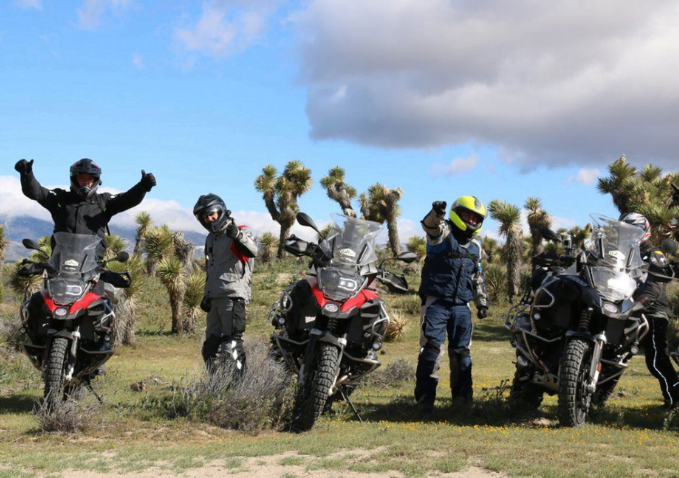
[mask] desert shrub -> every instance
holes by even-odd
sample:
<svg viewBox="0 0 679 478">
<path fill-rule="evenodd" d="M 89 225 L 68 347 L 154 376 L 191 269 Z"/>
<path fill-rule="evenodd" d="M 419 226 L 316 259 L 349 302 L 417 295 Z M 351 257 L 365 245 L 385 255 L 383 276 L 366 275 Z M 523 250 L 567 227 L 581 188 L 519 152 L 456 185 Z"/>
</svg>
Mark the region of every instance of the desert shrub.
<svg viewBox="0 0 679 478">
<path fill-rule="evenodd" d="M 80 388 L 77 392 L 70 396 L 65 400 L 47 398 L 43 400 L 36 401 L 33 411 L 41 431 L 49 433 L 59 432 L 64 433 L 73 433 L 89 429 L 101 423 L 101 412 L 102 404 L 94 399 L 85 399 L 85 389 Z M 63 390 L 55 391 L 59 396 L 63 395 Z"/>
<path fill-rule="evenodd" d="M 385 369 L 376 371 L 367 377 L 365 381 L 366 385 L 382 388 L 389 388 L 398 386 L 405 382 L 412 381 L 415 376 L 415 367 L 405 359 L 399 358 L 387 365 Z"/>
<path fill-rule="evenodd" d="M 188 379 L 183 386 L 176 387 L 171 401 L 165 405 L 170 415 L 187 417 L 197 420 L 205 421 L 224 428 L 238 430 L 256 434 L 262 430 L 279 428 L 288 418 L 292 408 L 293 396 L 293 382 L 283 364 L 270 356 L 268 344 L 262 339 L 245 343 L 247 362 L 242 374 L 237 370 L 234 361 L 224 361 L 199 379 Z"/>
</svg>

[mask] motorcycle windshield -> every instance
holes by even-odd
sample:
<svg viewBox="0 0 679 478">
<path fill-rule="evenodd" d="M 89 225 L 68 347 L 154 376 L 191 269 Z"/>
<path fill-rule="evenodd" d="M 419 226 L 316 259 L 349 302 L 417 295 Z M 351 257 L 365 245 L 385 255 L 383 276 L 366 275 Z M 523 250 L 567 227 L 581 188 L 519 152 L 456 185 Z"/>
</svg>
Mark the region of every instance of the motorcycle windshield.
<svg viewBox="0 0 679 478">
<path fill-rule="evenodd" d="M 637 270 L 644 266 L 639 247 L 644 234 L 642 229 L 617 220 L 598 215 L 592 215 L 593 221 L 593 229 L 590 238 L 585 241 L 584 248 L 596 256 L 596 265 L 590 268 L 595 287 L 604 298 L 613 301 L 619 301 L 631 297 L 637 285 L 634 279 L 637 275 Z"/>
<path fill-rule="evenodd" d="M 328 256 L 332 258 L 332 264 L 339 267 L 356 266 L 363 266 L 378 260 L 375 248 L 376 237 L 383 228 L 381 224 L 375 222 L 333 214 L 331 216 L 334 222 L 326 239 L 321 243 L 321 247 Z"/>
<path fill-rule="evenodd" d="M 48 262 L 60 275 L 77 275 L 86 274 L 95 270 L 98 266 L 98 252 L 102 241 L 101 237 L 94 235 L 73 234 L 61 232 L 54 233 L 54 246 L 51 257 Z"/>
</svg>

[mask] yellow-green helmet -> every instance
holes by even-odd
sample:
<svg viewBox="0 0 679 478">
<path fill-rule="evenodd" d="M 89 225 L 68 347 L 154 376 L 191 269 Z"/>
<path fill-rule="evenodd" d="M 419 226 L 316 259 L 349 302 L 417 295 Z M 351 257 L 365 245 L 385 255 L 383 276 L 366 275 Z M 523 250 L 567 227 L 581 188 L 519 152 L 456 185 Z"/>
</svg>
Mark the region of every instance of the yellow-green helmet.
<svg viewBox="0 0 679 478">
<path fill-rule="evenodd" d="M 487 215 L 486 207 L 480 200 L 473 196 L 461 196 L 455 201 L 451 207 L 450 215 L 450 219 L 453 225 L 469 237 L 479 234 L 482 229 L 483 222 Z M 459 213 L 464 210 L 468 211 L 479 216 L 479 222 L 475 225 L 463 221 Z"/>
</svg>

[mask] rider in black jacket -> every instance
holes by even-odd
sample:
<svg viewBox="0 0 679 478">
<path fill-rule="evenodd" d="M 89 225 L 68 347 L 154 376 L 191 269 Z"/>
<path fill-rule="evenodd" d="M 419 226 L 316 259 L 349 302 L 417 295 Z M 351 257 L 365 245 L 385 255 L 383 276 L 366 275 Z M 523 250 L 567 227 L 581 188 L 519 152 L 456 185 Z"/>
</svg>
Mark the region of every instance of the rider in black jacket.
<svg viewBox="0 0 679 478">
<path fill-rule="evenodd" d="M 132 208 L 141 203 L 145 195 L 156 183 L 154 175 L 145 173 L 142 169 L 142 179 L 128 191 L 117 195 L 96 192 L 101 182 L 101 168 L 90 159 L 84 158 L 73 164 L 70 169 L 70 190 L 57 189 L 50 190 L 41 186 L 33 174 L 33 161 L 19 160 L 14 167 L 20 173 L 22 190 L 25 196 L 36 201 L 50 212 L 54 222 L 54 232 L 62 232 L 100 235 L 104 240 L 109 221 L 114 215 Z"/>
<path fill-rule="evenodd" d="M 156 185 L 155 175 L 142 171 L 142 180 L 128 191 L 117 195 L 96 192 L 101 182 L 101 168 L 90 159 L 84 158 L 73 164 L 70 169 L 70 190 L 44 188 L 33 175 L 33 160 L 29 161 L 22 159 L 16 163 L 15 170 L 20 173 L 22 190 L 25 196 L 36 201 L 49 211 L 54 221 L 54 232 L 61 232 L 98 235 L 103 239 L 103 246 L 106 247 L 105 237 L 109 222 L 114 215 L 129 209 L 141 203 L 146 193 Z M 38 334 L 42 298 L 40 293 L 35 293 L 29 304 L 29 331 L 33 334 Z M 103 257 L 105 250 L 98 252 Z"/>
</svg>

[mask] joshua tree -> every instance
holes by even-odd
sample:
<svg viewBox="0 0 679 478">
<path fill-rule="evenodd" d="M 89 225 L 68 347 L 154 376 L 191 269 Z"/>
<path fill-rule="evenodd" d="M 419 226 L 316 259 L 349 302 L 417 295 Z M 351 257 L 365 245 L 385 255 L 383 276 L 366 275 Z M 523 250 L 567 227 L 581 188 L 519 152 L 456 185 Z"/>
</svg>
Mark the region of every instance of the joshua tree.
<svg viewBox="0 0 679 478">
<path fill-rule="evenodd" d="M 121 251 L 125 250 L 126 246 L 125 241 L 119 236 L 115 235 L 111 235 L 106 238 L 107 246 L 107 257 L 110 259 L 115 257 Z"/>
<path fill-rule="evenodd" d="M 400 214 L 400 209 L 397 202 L 402 198 L 404 192 L 400 189 L 390 189 L 379 183 L 377 183 L 369 187 L 368 192 L 360 195 L 360 208 L 364 219 L 387 224 L 389 240 L 389 247 L 394 255 L 400 254 L 400 244 L 398 232 L 397 221 Z"/>
<path fill-rule="evenodd" d="M 417 255 L 418 262 L 422 262 L 426 256 L 426 241 L 424 237 L 416 236 L 411 236 L 406 244 L 407 250 Z"/>
<path fill-rule="evenodd" d="M 299 197 L 305 193 L 312 187 L 311 170 L 307 168 L 299 161 L 295 160 L 288 163 L 280 177 L 274 166 L 270 165 L 263 168 L 262 173 L 255 181 L 255 188 L 262 193 L 265 204 L 272 218 L 280 224 L 279 246 L 277 256 L 282 259 L 284 253 L 283 246 L 295 221 L 299 209 L 297 201 Z"/>
<path fill-rule="evenodd" d="M 609 165 L 609 177 L 599 179 L 598 189 L 602 194 L 611 194 L 614 203 L 621 214 L 636 212 L 640 213 L 647 217 L 651 225 L 653 242 L 659 244 L 663 239 L 679 232 L 679 205 L 672 202 L 672 183 L 679 184 L 679 174 L 675 173 L 664 174 L 660 168 L 649 164 L 640 170 L 626 163 L 624 156 Z"/>
<path fill-rule="evenodd" d="M 137 255 L 141 255 L 144 249 L 143 241 L 146 234 L 152 227 L 152 222 L 150 214 L 145 211 L 143 211 L 136 215 L 134 219 L 137 226 L 135 240 L 135 245 L 133 253 Z"/>
<path fill-rule="evenodd" d="M 497 240 L 489 236 L 486 236 L 481 239 L 481 244 L 484 254 L 485 259 L 488 264 L 492 264 L 497 262 L 500 255 L 499 252 L 499 248 Z"/>
<path fill-rule="evenodd" d="M 5 236 L 4 226 L 0 226 L 0 302 L 4 301 L 4 290 L 2 273 L 1 272 L 3 268 L 7 248 L 9 244 Z"/>
<path fill-rule="evenodd" d="M 520 212 L 518 207 L 499 200 L 492 200 L 488 208 L 492 218 L 500 222 L 500 233 L 506 240 L 503 248 L 507 262 L 507 272 L 508 294 L 510 301 L 519 293 L 519 289 L 521 278 L 521 261 L 524 244 L 522 243 L 520 220 Z"/>
<path fill-rule="evenodd" d="M 524 204 L 524 208 L 528 210 L 527 219 L 531 236 L 530 256 L 533 257 L 539 254 L 543 251 L 542 238 L 540 230 L 544 228 L 551 228 L 552 220 L 550 216 L 543 208 L 540 199 L 536 197 L 529 197 Z"/>
<path fill-rule="evenodd" d="M 110 262 L 107 267 L 111 270 L 120 272 L 125 271 L 129 272 L 132 279 L 130 287 L 121 290 L 114 305 L 114 309 L 116 317 L 113 340 L 114 344 L 122 344 L 129 345 L 134 343 L 135 337 L 137 318 L 137 308 L 136 297 L 141 287 L 145 267 L 141 257 L 137 255 L 132 255 L 126 263 Z"/>
<path fill-rule="evenodd" d="M 263 263 L 268 263 L 272 262 L 275 257 L 278 246 L 278 241 L 272 233 L 268 232 L 263 232 L 259 238 L 259 260 Z"/>
<path fill-rule="evenodd" d="M 329 171 L 328 176 L 326 176 L 321 179 L 321 184 L 325 189 L 329 198 L 337 202 L 346 216 L 355 217 L 356 214 L 351 205 L 351 200 L 356 197 L 357 193 L 355 188 L 345 183 L 344 179 L 345 175 L 344 169 L 338 166 L 336 166 Z"/>
<path fill-rule="evenodd" d="M 161 260 L 157 268 L 157 275 L 168 291 L 172 318 L 172 333 L 177 334 L 184 331 L 184 322 L 182 314 L 182 303 L 186 290 L 186 273 L 182 263 L 176 256 L 172 255 Z"/>
<path fill-rule="evenodd" d="M 147 273 L 151 276 L 155 276 L 157 266 L 164 258 L 173 253 L 174 247 L 174 242 L 172 232 L 168 226 L 164 225 L 157 228 L 147 231 L 144 236 L 143 243 L 146 254 L 146 263 Z"/>
<path fill-rule="evenodd" d="M 27 277 L 19 275 L 18 272 L 20 264 L 10 265 L 9 279 L 8 282 L 10 287 L 17 296 L 27 298 L 32 294 L 40 290 L 42 283 L 42 277 L 39 275 Z M 45 260 L 45 257 L 50 257 L 52 252 L 50 244 L 50 238 L 46 236 L 38 239 L 38 244 L 42 252 L 33 252 L 28 259 L 32 261 L 40 262 Z"/>
<path fill-rule="evenodd" d="M 198 271 L 189 275 L 186 281 L 186 289 L 184 297 L 184 305 L 186 313 L 185 317 L 184 330 L 187 333 L 193 334 L 196 330 L 196 325 L 198 318 L 201 313 L 200 304 L 203 296 L 206 277 L 203 271 Z"/>
</svg>

